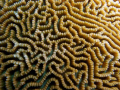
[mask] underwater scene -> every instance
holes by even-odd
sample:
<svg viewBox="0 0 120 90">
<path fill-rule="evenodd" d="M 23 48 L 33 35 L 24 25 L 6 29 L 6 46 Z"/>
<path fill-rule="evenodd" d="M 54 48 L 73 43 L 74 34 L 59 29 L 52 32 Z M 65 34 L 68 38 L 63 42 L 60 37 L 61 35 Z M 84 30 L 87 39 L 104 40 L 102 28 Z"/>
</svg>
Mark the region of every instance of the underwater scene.
<svg viewBox="0 0 120 90">
<path fill-rule="evenodd" d="M 120 90 L 120 0 L 0 0 L 0 90 Z"/>
</svg>

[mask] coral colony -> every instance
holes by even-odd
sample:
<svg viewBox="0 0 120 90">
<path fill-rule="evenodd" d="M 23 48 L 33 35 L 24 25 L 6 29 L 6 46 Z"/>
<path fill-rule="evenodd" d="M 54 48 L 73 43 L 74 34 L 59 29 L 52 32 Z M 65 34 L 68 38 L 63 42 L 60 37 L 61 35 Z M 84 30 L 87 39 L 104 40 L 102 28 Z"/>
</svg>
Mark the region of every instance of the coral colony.
<svg viewBox="0 0 120 90">
<path fill-rule="evenodd" d="M 117 0 L 0 0 L 0 90 L 120 90 L 120 2 Z"/>
</svg>

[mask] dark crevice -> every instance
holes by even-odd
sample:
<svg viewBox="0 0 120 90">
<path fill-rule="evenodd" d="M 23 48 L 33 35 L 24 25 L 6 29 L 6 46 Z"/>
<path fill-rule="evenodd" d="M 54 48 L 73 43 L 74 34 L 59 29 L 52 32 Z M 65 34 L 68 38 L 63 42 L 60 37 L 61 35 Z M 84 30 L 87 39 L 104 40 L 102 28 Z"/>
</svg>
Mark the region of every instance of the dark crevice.
<svg viewBox="0 0 120 90">
<path fill-rule="evenodd" d="M 7 72 L 5 71 L 9 68 L 10 68 L 14 66 L 14 64 L 9 64 L 5 66 L 3 70 L 1 75 L 5 73 Z"/>
</svg>

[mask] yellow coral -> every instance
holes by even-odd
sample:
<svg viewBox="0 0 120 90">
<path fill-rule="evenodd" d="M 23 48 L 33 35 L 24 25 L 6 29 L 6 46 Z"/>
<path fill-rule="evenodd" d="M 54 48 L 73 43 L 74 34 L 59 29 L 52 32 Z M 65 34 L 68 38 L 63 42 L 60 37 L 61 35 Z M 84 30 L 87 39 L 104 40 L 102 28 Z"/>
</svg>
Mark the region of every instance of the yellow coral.
<svg viewBox="0 0 120 90">
<path fill-rule="evenodd" d="M 55 89 L 60 90 L 90 90 L 94 89 L 99 90 L 120 90 L 120 46 L 120 5 L 119 1 L 115 0 L 0 0 L 0 90 L 5 90 L 3 89 L 12 90 L 51 90 Z"/>
</svg>

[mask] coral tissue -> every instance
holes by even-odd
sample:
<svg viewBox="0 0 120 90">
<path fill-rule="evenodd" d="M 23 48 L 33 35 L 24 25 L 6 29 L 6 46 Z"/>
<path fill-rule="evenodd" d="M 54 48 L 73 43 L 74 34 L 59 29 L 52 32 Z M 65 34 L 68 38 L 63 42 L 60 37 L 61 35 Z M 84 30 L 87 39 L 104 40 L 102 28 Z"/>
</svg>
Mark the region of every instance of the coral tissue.
<svg viewBox="0 0 120 90">
<path fill-rule="evenodd" d="M 120 2 L 117 0 L 0 0 L 0 90 L 120 90 Z"/>
</svg>

